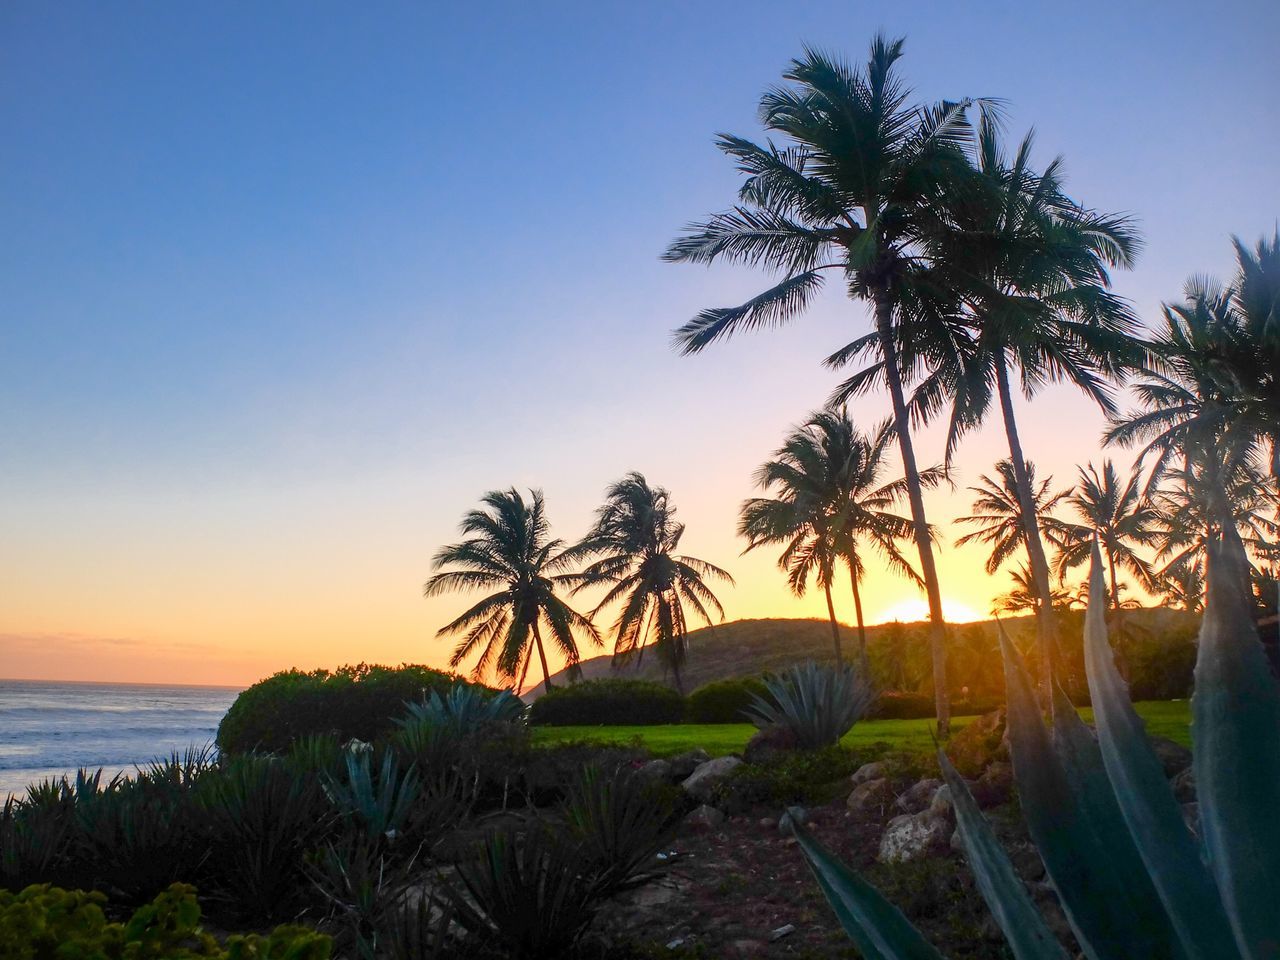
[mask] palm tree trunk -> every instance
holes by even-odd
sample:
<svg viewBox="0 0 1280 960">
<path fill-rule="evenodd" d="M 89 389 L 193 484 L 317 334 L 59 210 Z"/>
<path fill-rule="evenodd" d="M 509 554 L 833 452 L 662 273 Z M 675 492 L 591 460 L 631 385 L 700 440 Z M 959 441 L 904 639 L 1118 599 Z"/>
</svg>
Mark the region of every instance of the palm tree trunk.
<svg viewBox="0 0 1280 960">
<path fill-rule="evenodd" d="M 829 574 L 825 579 L 823 586 L 832 634 L 836 666 L 843 666 L 842 650 L 838 623 L 835 613 L 831 589 L 831 578 Z"/>
<path fill-rule="evenodd" d="M 523 668 L 522 668 L 515 691 L 516 696 L 521 696 L 526 681 L 528 670 L 532 660 L 532 650 L 525 657 Z"/>
<path fill-rule="evenodd" d="M 869 667 L 866 638 L 866 632 L 862 607 L 860 599 L 860 592 L 854 563 L 852 561 L 848 563 L 858 632 L 860 665 L 865 676 L 869 676 Z"/>
<path fill-rule="evenodd" d="M 918 549 L 930 615 L 930 640 L 938 737 L 946 739 L 950 731 L 950 707 L 946 676 L 946 626 L 942 610 L 940 587 L 923 500 L 921 483 L 914 453 L 907 408 L 904 398 L 892 328 L 892 304 L 886 291 L 879 291 L 875 299 L 875 316 L 885 373 L 893 408 L 895 426 L 906 479 L 914 529 L 914 538 Z"/>
<path fill-rule="evenodd" d="M 1057 628 L 1049 577 L 1049 570 L 1035 508 L 1034 497 L 1017 428 L 1004 350 L 1000 349 L 995 359 L 999 396 L 1018 496 L 1022 526 L 1038 603 L 1036 612 L 1042 665 L 1041 686 L 1044 703 L 1051 703 L 1051 686 L 1057 660 Z"/>
<path fill-rule="evenodd" d="M 547 693 L 551 692 L 552 688 L 549 669 L 536 618 L 532 625 L 532 631 L 537 652 L 539 656 L 544 679 L 544 689 Z"/>
</svg>

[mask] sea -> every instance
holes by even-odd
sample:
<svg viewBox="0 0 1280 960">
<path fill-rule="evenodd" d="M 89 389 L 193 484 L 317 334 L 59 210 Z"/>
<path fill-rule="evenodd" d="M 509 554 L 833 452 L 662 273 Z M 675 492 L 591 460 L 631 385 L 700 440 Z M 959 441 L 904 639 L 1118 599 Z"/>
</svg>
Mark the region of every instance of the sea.
<svg viewBox="0 0 1280 960">
<path fill-rule="evenodd" d="M 75 774 L 77 769 L 102 770 L 105 778 L 134 772 L 138 766 L 193 746 L 212 744 L 221 719 L 239 692 L 237 688 L 132 684 L 0 680 L 0 804 L 10 793 L 22 795 L 31 783 Z"/>
</svg>

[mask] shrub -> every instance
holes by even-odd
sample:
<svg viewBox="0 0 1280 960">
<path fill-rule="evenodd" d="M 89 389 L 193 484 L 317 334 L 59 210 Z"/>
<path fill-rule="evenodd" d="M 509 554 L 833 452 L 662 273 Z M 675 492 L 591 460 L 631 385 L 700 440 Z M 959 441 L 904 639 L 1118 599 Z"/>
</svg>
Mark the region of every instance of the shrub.
<svg viewBox="0 0 1280 960">
<path fill-rule="evenodd" d="M 332 734 L 344 741 L 354 738 L 370 742 L 394 730 L 395 720 L 404 715 L 406 703 L 420 701 L 430 692 L 447 692 L 458 680 L 454 676 L 422 666 L 406 665 L 396 668 L 362 664 L 332 671 L 283 671 L 265 679 L 240 693 L 220 724 L 216 743 L 224 753 L 241 753 L 250 751 L 283 752 L 298 738 L 315 734 Z"/>
<path fill-rule="evenodd" d="M 644 725 L 681 723 L 685 709 L 684 698 L 673 689 L 651 681 L 614 678 L 607 678 L 578 683 L 555 689 L 535 701 L 530 709 L 530 723 L 542 725 Z"/>
<path fill-rule="evenodd" d="M 150 960 L 185 960 L 202 957 L 208 960 L 264 960 L 287 957 L 291 960 L 326 960 L 330 954 L 330 938 L 298 926 L 280 927 L 268 935 L 231 936 L 223 946 L 200 928 L 201 911 L 192 887 L 176 884 L 136 911 L 126 923 L 109 923 L 103 910 L 106 900 L 102 893 L 65 890 L 48 886 L 31 886 L 16 894 L 0 891 L 0 960 L 33 960 L 50 957 Z"/>
<path fill-rule="evenodd" d="M 865 713 L 874 696 L 865 678 L 851 666 L 838 667 L 810 662 L 792 667 L 777 676 L 765 679 L 766 693 L 753 698 L 748 718 L 761 729 L 776 727 L 789 731 L 800 748 L 811 749 L 836 744 Z"/>
<path fill-rule="evenodd" d="M 695 690 L 687 697 L 686 712 L 686 722 L 704 724 L 737 723 L 747 722 L 746 710 L 750 707 L 754 697 L 762 695 L 765 691 L 764 679 L 758 677 L 742 677 L 709 682 Z"/>
<path fill-rule="evenodd" d="M 407 704 L 407 716 L 396 722 L 402 728 L 411 724 L 448 725 L 458 735 L 482 732 L 495 727 L 515 725 L 524 718 L 525 704 L 508 690 L 493 691 L 471 684 L 457 683 L 445 695 L 433 689 L 424 701 Z"/>
<path fill-rule="evenodd" d="M 713 804 L 731 814 L 738 814 L 760 806 L 774 810 L 792 804 L 811 806 L 831 802 L 843 789 L 847 792 L 849 777 L 865 760 L 837 745 L 817 750 L 777 754 L 766 763 L 746 763 L 738 767 L 715 788 Z"/>
<path fill-rule="evenodd" d="M 878 695 L 866 714 L 866 719 L 917 719 L 933 717 L 935 713 L 935 704 L 932 697 L 916 693 L 901 691 L 884 691 Z"/>
</svg>

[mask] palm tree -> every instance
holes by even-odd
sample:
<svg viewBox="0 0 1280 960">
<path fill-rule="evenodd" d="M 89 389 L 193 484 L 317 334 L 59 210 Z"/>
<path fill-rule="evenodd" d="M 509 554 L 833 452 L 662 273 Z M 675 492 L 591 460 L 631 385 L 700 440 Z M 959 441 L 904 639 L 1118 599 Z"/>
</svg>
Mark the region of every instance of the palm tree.
<svg viewBox="0 0 1280 960">
<path fill-rule="evenodd" d="M 1091 463 L 1080 469 L 1079 483 L 1067 500 L 1083 524 L 1065 524 L 1057 540 L 1059 551 L 1056 565 L 1059 579 L 1064 579 L 1067 572 L 1089 560 L 1095 534 L 1106 563 L 1113 612 L 1118 613 L 1122 607 L 1119 568 L 1126 570 L 1145 588 L 1156 588 L 1156 582 L 1150 563 L 1140 556 L 1134 548 L 1154 545 L 1158 536 L 1158 518 L 1156 510 L 1140 490 L 1140 473 L 1136 468 L 1122 485 L 1115 464 L 1109 459 L 1105 461 L 1101 472 Z"/>
<path fill-rule="evenodd" d="M 745 553 L 767 544 L 786 544 L 778 560 L 797 596 L 802 596 L 812 575 L 825 592 L 836 663 L 844 660 L 832 593 L 836 565 L 842 561 L 849 573 L 859 634 L 860 662 L 866 667 L 866 634 L 859 587 L 865 572 L 862 546 L 870 542 L 891 567 L 919 584 L 920 578 L 900 552 L 897 542 L 913 533 L 911 521 L 889 509 L 904 495 L 905 479 L 884 481 L 886 451 L 894 434 L 886 425 L 869 437 L 858 430 L 844 408 L 814 412 L 757 471 L 756 484 L 775 497 L 750 499 L 742 505 L 739 533 L 749 541 Z M 932 467 L 921 474 L 922 482 L 931 486 L 941 480 L 941 472 Z"/>
<path fill-rule="evenodd" d="M 1049 571 L 1034 494 L 1034 480 L 1024 468 L 1025 456 L 1015 416 L 1011 373 L 1017 372 L 1020 391 L 1028 400 L 1045 385 L 1066 379 L 1111 415 L 1116 410 L 1107 381 L 1141 358 L 1132 335 L 1138 323 L 1125 303 L 1110 292 L 1109 267 L 1131 265 L 1139 244 L 1130 219 L 1086 210 L 1064 195 L 1059 157 L 1038 174 L 1031 166 L 1032 134 L 1025 135 L 1011 159 L 1005 155 L 995 123 L 985 114 L 979 124 L 977 158 L 980 183 L 952 207 L 954 222 L 943 235 L 945 253 L 932 265 L 947 287 L 959 292 L 960 314 L 973 332 L 954 366 L 943 365 L 917 392 L 925 406 L 948 393 L 953 402 L 946 449 L 948 464 L 961 436 L 984 421 L 994 402 L 999 404 L 1009 451 L 1016 521 L 1021 527 L 1034 588 L 1041 601 L 1035 605 L 1046 692 L 1058 641 Z"/>
<path fill-rule="evenodd" d="M 1196 562 L 1183 561 L 1170 564 L 1161 571 L 1160 583 L 1165 597 L 1172 603 L 1179 605 L 1188 613 L 1198 613 L 1202 610 L 1205 588 L 1204 567 Z"/>
<path fill-rule="evenodd" d="M 993 615 L 1004 613 L 1017 614 L 1038 611 L 1042 601 L 1027 564 L 1020 564 L 1010 573 L 1014 586 L 1010 591 L 995 598 L 992 608 Z M 1051 601 L 1054 608 L 1066 608 L 1076 599 L 1071 592 L 1063 588 L 1052 590 Z"/>
<path fill-rule="evenodd" d="M 739 306 L 705 310 L 678 330 L 674 338 L 685 353 L 693 353 L 732 333 L 785 323 L 802 312 L 822 288 L 827 271 L 837 271 L 851 297 L 872 304 L 875 331 L 855 343 L 878 354 L 878 362 L 861 375 L 860 384 L 884 383 L 889 391 L 931 621 L 931 645 L 938 726 L 943 737 L 950 731 L 945 662 L 946 630 L 935 561 L 902 383 L 951 348 L 947 326 L 937 322 L 933 291 L 914 282 L 940 216 L 938 208 L 950 191 L 972 178 L 964 148 L 973 135 L 965 114 L 972 101 L 915 106 L 895 69 L 904 41 L 875 37 L 866 66 L 859 70 L 810 48 L 783 73 L 790 86 L 771 88 L 759 101 L 763 127 L 787 139 L 784 147 L 724 134 L 716 142 L 745 176 L 737 207 L 688 228 L 665 252 L 665 260 L 708 264 L 721 259 L 765 268 L 781 275 L 779 282 Z"/>
<path fill-rule="evenodd" d="M 579 576 L 574 592 L 596 585 L 608 585 L 608 591 L 592 613 L 593 618 L 612 603 L 622 603 L 614 625 L 615 657 L 624 660 L 635 653 L 638 662 L 650 640 L 657 656 L 672 673 L 678 689 L 682 689 L 681 670 L 687 657 L 687 628 L 686 605 L 708 626 L 714 615 L 723 621 L 723 608 L 705 581 L 712 578 L 731 584 L 733 579 L 725 570 L 699 559 L 675 553 L 686 528 L 676 518 L 667 489 L 650 486 L 643 475 L 634 471 L 609 487 L 592 529 L 573 551 L 575 557 L 597 557 Z"/>
<path fill-rule="evenodd" d="M 1032 486 L 1032 508 L 1037 520 L 1037 530 L 1042 526 L 1056 533 L 1064 532 L 1066 525 L 1049 513 L 1069 495 L 1068 489 L 1051 494 L 1052 477 L 1047 478 L 1037 486 L 1034 465 L 1028 461 L 1020 473 L 1015 470 L 1011 460 L 1005 459 L 994 465 L 998 480 L 988 475 L 980 476 L 978 485 L 968 488 L 976 495 L 972 508 L 974 514 L 955 518 L 957 523 L 979 527 L 975 531 L 962 536 L 955 541 L 957 547 L 975 543 L 989 544 L 992 551 L 985 564 L 987 574 L 995 574 L 1019 549 L 1027 547 L 1028 534 L 1023 520 L 1018 475 L 1025 477 Z M 1035 609 L 1038 604 L 1026 608 Z"/>
<path fill-rule="evenodd" d="M 582 634 L 598 646 L 602 640 L 591 621 L 571 608 L 555 591 L 573 582 L 567 571 L 573 557 L 561 540 L 550 538 L 542 491 L 532 490 L 528 501 L 515 489 L 492 491 L 482 496 L 482 508 L 467 512 L 459 526 L 464 540 L 441 548 L 432 561 L 433 574 L 423 587 L 426 598 L 454 591 L 495 590 L 437 632 L 437 636 L 462 636 L 449 661 L 455 668 L 475 652 L 480 652 L 472 674 L 481 679 L 491 667 L 503 678 L 517 680 L 516 689 L 520 690 L 535 651 L 540 661 L 545 691 L 552 688 L 541 626 L 545 628 L 572 672 L 581 659 L 574 634 Z"/>
</svg>

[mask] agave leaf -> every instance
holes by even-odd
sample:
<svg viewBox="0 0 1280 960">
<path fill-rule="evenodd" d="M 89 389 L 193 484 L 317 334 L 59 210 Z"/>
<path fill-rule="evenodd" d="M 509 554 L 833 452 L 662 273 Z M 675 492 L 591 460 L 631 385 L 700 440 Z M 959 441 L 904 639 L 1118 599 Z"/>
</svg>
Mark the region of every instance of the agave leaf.
<svg viewBox="0 0 1280 960">
<path fill-rule="evenodd" d="M 1054 751 L 1029 676 L 1016 650 L 1001 630 L 1000 640 L 1005 666 L 1010 747 L 1020 799 L 1029 830 L 1083 951 L 1092 960 L 1125 960 L 1161 956 L 1159 936 L 1133 923 L 1134 911 L 1130 891 L 1112 868 L 1110 852 L 1102 843 L 1085 810 L 1079 805 L 1062 762 Z"/>
<path fill-rule="evenodd" d="M 1131 836 L 1115 797 L 1095 737 L 1059 686 L 1053 685 L 1053 744 L 1081 810 L 1108 856 L 1110 868 L 1127 891 L 1133 924 L 1150 933 L 1153 956 L 1184 957 L 1179 940 Z"/>
<path fill-rule="evenodd" d="M 1050 931 L 985 818 L 981 813 L 967 785 L 940 748 L 937 757 L 948 787 L 967 857 L 981 893 L 997 922 L 1017 960 L 1068 960 L 1068 954 Z"/>
<path fill-rule="evenodd" d="M 1233 528 L 1222 543 L 1209 545 L 1206 607 L 1200 635 L 1193 701 L 1194 768 L 1205 848 L 1241 951 L 1248 957 L 1280 956 L 1280 794 L 1280 693 L 1270 674 L 1242 584 L 1247 582 L 1247 559 Z"/>
<path fill-rule="evenodd" d="M 824 895 L 834 910 L 841 925 L 866 960 L 942 960 L 942 955 L 928 943 L 906 917 L 871 886 L 842 863 L 801 825 L 796 818 L 788 818 L 799 846 Z"/>
<path fill-rule="evenodd" d="M 1187 955 L 1198 960 L 1223 960 L 1240 956 L 1217 887 L 1199 856 L 1199 852 L 1132 703 L 1109 646 L 1105 621 L 1106 591 L 1100 553 L 1095 542 L 1090 577 L 1089 598 L 1084 631 L 1085 664 L 1102 758 L 1124 819 Z"/>
</svg>

